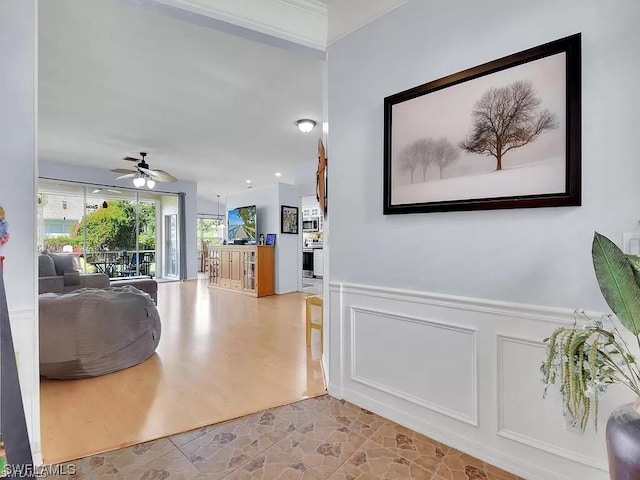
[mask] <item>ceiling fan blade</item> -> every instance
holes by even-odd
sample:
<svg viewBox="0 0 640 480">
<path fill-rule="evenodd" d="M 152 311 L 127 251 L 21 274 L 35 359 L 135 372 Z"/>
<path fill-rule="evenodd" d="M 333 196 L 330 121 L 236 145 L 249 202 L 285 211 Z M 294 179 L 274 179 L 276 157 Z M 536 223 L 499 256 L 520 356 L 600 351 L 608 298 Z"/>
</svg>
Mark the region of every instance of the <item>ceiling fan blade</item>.
<svg viewBox="0 0 640 480">
<path fill-rule="evenodd" d="M 141 159 L 129 156 L 127 156 L 123 158 L 123 160 L 128 161 L 130 161 L 138 163 L 142 161 Z"/>
<path fill-rule="evenodd" d="M 116 180 L 131 178 L 137 177 L 135 173 L 130 173 L 128 174 L 122 175 L 116 178 Z"/>
<path fill-rule="evenodd" d="M 103 191 L 108 192 L 110 192 L 115 194 L 119 194 L 123 193 L 117 190 L 106 188 L 108 189 L 103 189 L 97 188 L 92 191 L 92 194 L 96 194 Z"/>
<path fill-rule="evenodd" d="M 136 170 L 131 169 L 115 168 L 117 169 L 112 169 L 111 172 L 123 174 L 132 173 L 136 173 Z"/>
<path fill-rule="evenodd" d="M 139 171 L 143 172 L 143 173 L 152 177 L 156 177 L 157 176 L 156 172 L 147 168 L 141 167 L 137 167 Z"/>
<path fill-rule="evenodd" d="M 157 175 L 153 177 L 155 181 L 156 181 L 168 183 L 176 182 L 177 178 L 170 174 L 162 170 L 156 170 L 153 172 Z"/>
</svg>

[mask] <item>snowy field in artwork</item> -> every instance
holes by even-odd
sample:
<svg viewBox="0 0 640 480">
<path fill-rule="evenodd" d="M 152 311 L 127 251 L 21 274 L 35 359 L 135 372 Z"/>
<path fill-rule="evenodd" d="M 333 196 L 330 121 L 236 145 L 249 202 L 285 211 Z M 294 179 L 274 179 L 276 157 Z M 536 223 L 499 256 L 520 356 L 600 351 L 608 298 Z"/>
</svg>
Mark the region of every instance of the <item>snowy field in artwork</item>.
<svg viewBox="0 0 640 480">
<path fill-rule="evenodd" d="M 564 157 L 557 157 L 546 161 L 500 170 L 440 180 L 406 185 L 394 185 L 392 199 L 392 205 L 432 202 L 476 199 L 560 193 L 565 192 L 565 164 Z"/>
</svg>

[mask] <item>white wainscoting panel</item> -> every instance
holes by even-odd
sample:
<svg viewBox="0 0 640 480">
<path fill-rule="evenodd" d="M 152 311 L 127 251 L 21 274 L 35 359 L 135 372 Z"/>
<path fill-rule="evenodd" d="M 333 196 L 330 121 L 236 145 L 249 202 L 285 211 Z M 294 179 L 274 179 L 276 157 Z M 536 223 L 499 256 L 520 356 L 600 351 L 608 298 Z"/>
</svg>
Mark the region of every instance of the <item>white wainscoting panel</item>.
<svg viewBox="0 0 640 480">
<path fill-rule="evenodd" d="M 350 318 L 351 324 L 351 379 L 477 427 L 477 382 L 475 330 L 468 328 L 400 314 L 352 306 Z M 404 355 L 398 355 L 389 345 L 404 345 Z M 448 368 L 429 368 L 441 364 L 445 358 Z M 417 377 L 422 381 L 416 382 Z"/>
<path fill-rule="evenodd" d="M 18 364 L 18 372 L 28 432 L 35 464 L 42 464 L 40 429 L 40 399 L 39 380 L 38 329 L 36 325 L 37 320 L 35 310 L 29 306 L 9 308 L 9 314 L 14 346 L 30 346 L 30 349 L 20 350 L 16 347 L 16 353 Z"/>
<path fill-rule="evenodd" d="M 562 438 L 567 434 L 565 422 L 558 422 L 558 407 L 561 403 L 561 398 L 557 389 L 549 389 L 547 400 L 542 398 L 540 383 L 522 382 L 522 378 L 533 378 L 540 375 L 540 366 L 546 350 L 543 342 L 520 337 L 508 336 L 498 334 L 498 435 L 503 437 L 606 472 L 607 464 L 602 454 L 605 447 L 603 442 L 593 441 L 593 427 L 591 423 L 584 434 L 573 434 L 573 449 L 567 449 Z M 610 405 L 610 398 L 604 398 L 599 413 L 599 423 L 602 428 L 606 425 L 607 415 L 616 405 Z"/>
<path fill-rule="evenodd" d="M 325 372 L 328 393 L 337 398 L 342 398 L 343 383 L 342 370 L 344 350 L 342 344 L 343 339 L 342 334 L 343 329 L 342 324 L 342 295 L 339 289 L 333 288 L 325 282 L 325 290 L 324 301 L 325 313 L 330 313 L 324 317 L 325 319 L 323 327 L 325 343 L 323 350 L 328 356 L 328 363 L 329 367 Z M 335 320 L 335 323 L 329 320 Z M 327 305 L 327 298 L 329 301 Z"/>
<path fill-rule="evenodd" d="M 329 392 L 449 445 L 530 480 L 604 480 L 608 479 L 604 429 L 608 414 L 618 405 L 631 401 L 634 396 L 622 389 L 612 388 L 602 402 L 597 433 L 591 424 L 582 435 L 568 431 L 561 410 L 561 397 L 554 389 L 546 399 L 542 400 L 543 386 L 539 369 L 546 350 L 541 342 L 555 327 L 574 323 L 574 310 L 506 303 L 488 300 L 343 283 L 332 281 L 328 292 L 330 300 L 329 375 Z M 593 319 L 600 315 L 596 312 L 589 314 Z"/>
</svg>

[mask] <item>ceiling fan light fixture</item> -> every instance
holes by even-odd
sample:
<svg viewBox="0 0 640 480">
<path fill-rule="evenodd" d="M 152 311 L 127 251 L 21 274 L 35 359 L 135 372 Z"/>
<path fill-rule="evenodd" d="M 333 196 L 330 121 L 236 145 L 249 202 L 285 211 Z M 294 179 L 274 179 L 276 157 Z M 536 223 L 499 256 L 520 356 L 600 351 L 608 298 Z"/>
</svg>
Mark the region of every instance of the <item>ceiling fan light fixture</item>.
<svg viewBox="0 0 640 480">
<path fill-rule="evenodd" d="M 126 156 L 123 160 L 136 163 L 135 167 L 125 169 L 121 168 L 111 169 L 112 172 L 120 174 L 115 180 L 132 179 L 133 183 L 136 188 L 141 188 L 146 185 L 149 189 L 153 189 L 158 182 L 171 183 L 176 182 L 177 178 L 163 170 L 157 170 L 151 169 L 150 165 L 145 160 L 147 152 L 140 152 L 141 158 Z"/>
<path fill-rule="evenodd" d="M 316 121 L 309 119 L 301 119 L 296 122 L 296 123 L 299 130 L 303 133 L 308 133 L 312 131 L 316 125 Z"/>
</svg>

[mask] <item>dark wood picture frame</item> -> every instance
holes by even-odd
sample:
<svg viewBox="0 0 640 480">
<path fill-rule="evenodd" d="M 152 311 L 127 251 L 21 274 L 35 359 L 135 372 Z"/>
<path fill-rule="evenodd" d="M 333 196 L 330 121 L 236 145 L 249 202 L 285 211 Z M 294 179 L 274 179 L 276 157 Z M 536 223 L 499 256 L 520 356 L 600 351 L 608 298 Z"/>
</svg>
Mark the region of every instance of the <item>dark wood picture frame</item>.
<svg viewBox="0 0 640 480">
<path fill-rule="evenodd" d="M 384 214 L 397 214 L 431 212 L 499 209 L 564 206 L 581 206 L 581 34 L 574 35 L 542 45 L 472 68 L 445 77 L 384 98 Z M 469 82 L 505 70 L 549 57 L 560 53 L 565 53 L 565 75 L 566 81 L 564 122 L 565 134 L 565 150 L 564 154 L 565 168 L 564 176 L 565 184 L 563 192 L 459 199 L 451 200 L 403 203 L 393 202 L 394 174 L 394 144 L 392 136 L 394 106 L 465 82 Z M 498 164 L 497 170 L 502 167 L 499 159 Z M 451 100 L 455 102 L 455 95 L 451 95 Z M 462 148 L 463 141 L 456 148 Z M 442 179 L 442 166 L 440 166 L 440 174 Z M 413 171 L 410 179 L 413 184 Z"/>
<path fill-rule="evenodd" d="M 299 211 L 298 207 L 281 205 L 281 234 L 299 234 Z M 285 216 L 290 212 L 294 213 L 295 220 L 289 223 L 291 224 L 289 225 L 284 224 L 290 222 L 285 222 Z"/>
</svg>

